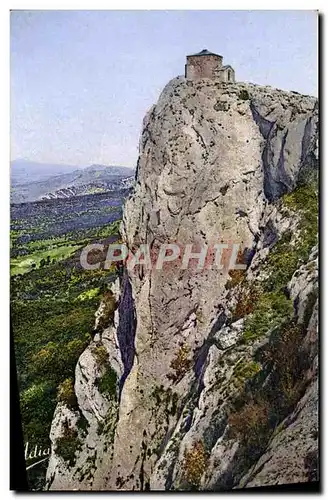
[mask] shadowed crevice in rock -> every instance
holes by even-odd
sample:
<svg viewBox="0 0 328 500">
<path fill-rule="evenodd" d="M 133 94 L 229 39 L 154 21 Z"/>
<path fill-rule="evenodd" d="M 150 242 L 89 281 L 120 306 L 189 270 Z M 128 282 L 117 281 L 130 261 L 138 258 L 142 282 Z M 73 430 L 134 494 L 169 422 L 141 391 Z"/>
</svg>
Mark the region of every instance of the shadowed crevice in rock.
<svg viewBox="0 0 328 500">
<path fill-rule="evenodd" d="M 266 119 L 262 116 L 261 115 L 257 109 L 253 101 L 250 102 L 250 107 L 254 121 L 257 124 L 262 135 L 265 139 L 268 139 L 270 133 L 275 123 Z"/>
<path fill-rule="evenodd" d="M 118 308 L 119 316 L 119 324 L 117 330 L 117 336 L 123 364 L 124 368 L 123 374 L 120 380 L 119 386 L 120 394 L 125 381 L 130 372 L 133 365 L 135 350 L 134 340 L 135 340 L 136 325 L 137 323 L 135 313 L 134 303 L 132 295 L 132 288 L 127 273 L 123 273 L 121 286 L 122 292 Z"/>
<path fill-rule="evenodd" d="M 319 135 L 318 125 L 317 104 L 314 108 L 315 115 L 308 118 L 305 125 L 302 143 L 301 164 L 297 180 L 298 183 L 302 183 L 310 181 L 311 179 L 315 182 L 318 182 L 318 178 L 319 164 L 318 155 L 314 154 L 317 148 L 316 142 Z"/>
<path fill-rule="evenodd" d="M 314 129 L 313 122 L 317 117 L 316 105 L 313 111 L 314 116 L 304 116 L 303 120 L 287 122 L 281 125 L 278 112 L 276 119 L 272 121 L 267 119 L 263 116 L 255 103 L 251 102 L 250 107 L 254 121 L 257 124 L 265 142 L 262 154 L 262 162 L 264 178 L 264 193 L 268 201 L 272 202 L 276 200 L 286 193 L 290 192 L 296 186 L 296 181 L 304 170 L 304 164 L 307 163 L 307 177 L 311 175 L 311 171 L 317 168 L 315 161 L 311 162 L 309 157 L 313 154 L 313 137 L 318 133 Z M 292 135 L 288 142 L 288 137 L 292 132 Z"/>
<path fill-rule="evenodd" d="M 270 247 L 271 247 L 275 244 L 278 239 L 278 236 L 277 231 L 273 224 L 271 220 L 269 220 L 265 226 L 263 232 L 263 240 L 262 242 L 263 248 Z"/>
<path fill-rule="evenodd" d="M 305 161 L 307 156 L 311 140 L 312 130 L 312 125 L 313 121 L 312 117 L 309 117 L 306 121 L 305 127 L 304 128 L 304 132 L 302 140 L 302 148 L 301 159 L 302 163 Z"/>
<path fill-rule="evenodd" d="M 267 199 L 271 202 L 278 198 L 288 191 L 286 174 L 284 170 L 284 148 L 288 131 L 285 131 L 281 142 L 279 158 L 277 166 L 274 165 L 274 152 L 272 148 L 272 143 L 277 137 L 277 127 L 275 123 L 269 121 L 262 117 L 255 107 L 251 105 L 252 114 L 255 121 L 259 127 L 261 133 L 266 140 L 262 155 L 262 162 L 264 177 L 264 193 Z"/>
<path fill-rule="evenodd" d="M 250 107 L 253 118 L 256 124 L 257 124 L 262 135 L 265 140 L 265 143 L 262 154 L 262 162 L 264 178 L 264 193 L 266 197 L 269 201 L 273 201 L 275 197 L 273 187 L 274 180 L 273 180 L 270 166 L 272 161 L 272 153 L 270 149 L 270 141 L 274 137 L 275 133 L 275 123 L 268 120 L 263 117 L 257 109 L 254 103 L 251 100 Z"/>
<path fill-rule="evenodd" d="M 217 332 L 223 327 L 227 319 L 226 313 L 222 312 L 215 321 L 210 331 L 208 337 L 204 341 L 203 345 L 196 351 L 194 358 L 194 371 L 196 379 L 198 382 L 198 396 L 203 389 L 203 378 L 204 372 L 206 368 L 206 362 L 208 355 L 209 350 L 214 341 L 214 337 Z"/>
</svg>

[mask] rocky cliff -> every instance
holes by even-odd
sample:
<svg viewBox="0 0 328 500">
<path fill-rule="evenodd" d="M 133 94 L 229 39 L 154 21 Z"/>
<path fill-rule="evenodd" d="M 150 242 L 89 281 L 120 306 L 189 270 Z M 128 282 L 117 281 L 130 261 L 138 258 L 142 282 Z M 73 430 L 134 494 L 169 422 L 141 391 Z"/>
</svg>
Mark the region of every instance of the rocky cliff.
<svg viewBox="0 0 328 500">
<path fill-rule="evenodd" d="M 190 243 L 194 249 L 211 248 L 216 244 L 227 244 L 221 259 L 228 263 L 235 244 L 239 249 L 237 261 L 246 264 L 246 270 L 192 265 L 182 268 L 180 259 L 164 264 L 162 269 L 142 265 L 124 270 L 112 290 L 113 296 L 102 303 L 97 314 L 98 333 L 78 361 L 75 376 L 75 405 L 63 400 L 57 404 L 51 431 L 52 451 L 47 474 L 47 488 L 53 490 L 216 490 L 317 480 L 318 433 L 317 346 L 318 301 L 317 240 L 317 103 L 315 98 L 251 84 L 226 84 L 204 79 L 193 83 L 179 76 L 170 82 L 144 120 L 134 192 L 125 205 L 121 236 L 132 252 L 145 243 L 156 256 L 162 243 L 177 243 L 182 250 Z"/>
</svg>

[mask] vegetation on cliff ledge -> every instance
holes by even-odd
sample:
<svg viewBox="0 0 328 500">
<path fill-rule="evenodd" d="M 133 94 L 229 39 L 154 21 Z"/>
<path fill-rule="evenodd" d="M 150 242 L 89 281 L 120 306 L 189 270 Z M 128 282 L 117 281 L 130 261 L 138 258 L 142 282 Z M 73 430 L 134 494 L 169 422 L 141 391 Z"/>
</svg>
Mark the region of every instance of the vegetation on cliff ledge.
<svg viewBox="0 0 328 500">
<path fill-rule="evenodd" d="M 230 436 L 238 439 L 242 444 L 246 461 L 250 464 L 260 456 L 276 428 L 291 411 L 304 392 L 307 382 L 304 375 L 309 367 L 309 361 L 300 347 L 305 336 L 312 311 L 318 295 L 316 290 L 309 294 L 302 323 L 295 323 L 293 303 L 286 291 L 288 282 L 299 267 L 307 262 L 311 250 L 317 242 L 318 218 L 318 196 L 314 184 L 300 185 L 296 190 L 282 198 L 282 209 L 286 211 L 285 215 L 289 217 L 293 215 L 298 221 L 294 233 L 286 231 L 270 252 L 264 265 L 264 271 L 267 276 L 266 280 L 253 285 L 248 289 L 244 286 L 234 314 L 243 312 L 246 317 L 242 341 L 251 342 L 270 332 L 269 342 L 257 353 L 257 360 L 253 370 L 248 372 L 242 392 L 234 400 L 228 416 L 229 430 Z M 269 376 L 269 384 L 262 384 Z M 259 361 L 262 365 L 261 369 L 257 369 Z M 250 293 L 253 288 L 254 294 Z"/>
<path fill-rule="evenodd" d="M 190 450 L 186 450 L 184 456 L 184 460 L 182 468 L 182 473 L 183 479 L 187 481 L 192 489 L 197 489 L 200 483 L 201 478 L 204 473 L 206 469 L 207 462 L 207 458 L 205 449 L 204 445 L 202 441 L 198 441 L 193 444 Z"/>
<path fill-rule="evenodd" d="M 70 467 L 74 466 L 76 461 L 76 452 L 81 449 L 81 441 L 79 438 L 77 430 L 70 427 L 68 421 L 66 420 L 63 425 L 63 435 L 56 440 L 56 445 L 55 450 L 56 454 L 62 457 L 65 462 L 67 462 Z"/>
<path fill-rule="evenodd" d="M 116 396 L 117 379 L 117 375 L 115 371 L 113 370 L 109 364 L 105 367 L 105 371 L 101 377 L 96 381 L 99 391 L 105 395 L 109 395 L 111 398 L 115 398 Z"/>
</svg>

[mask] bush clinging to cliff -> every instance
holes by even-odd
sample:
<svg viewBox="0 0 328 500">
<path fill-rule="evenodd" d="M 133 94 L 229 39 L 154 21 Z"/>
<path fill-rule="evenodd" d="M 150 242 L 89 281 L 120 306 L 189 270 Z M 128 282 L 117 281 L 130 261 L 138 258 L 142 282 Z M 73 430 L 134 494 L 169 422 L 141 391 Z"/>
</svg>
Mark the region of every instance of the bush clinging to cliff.
<svg viewBox="0 0 328 500">
<path fill-rule="evenodd" d="M 199 485 L 202 476 L 205 471 L 207 461 L 205 449 L 202 441 L 195 442 L 190 450 L 185 452 L 184 458 L 183 469 L 183 476 L 186 481 L 192 486 L 197 488 Z"/>
</svg>

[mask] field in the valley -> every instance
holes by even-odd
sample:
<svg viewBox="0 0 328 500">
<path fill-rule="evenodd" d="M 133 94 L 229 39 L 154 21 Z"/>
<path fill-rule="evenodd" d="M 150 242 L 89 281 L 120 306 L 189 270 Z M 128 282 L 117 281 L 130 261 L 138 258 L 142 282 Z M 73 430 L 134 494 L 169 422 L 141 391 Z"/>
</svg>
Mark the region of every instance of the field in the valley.
<svg viewBox="0 0 328 500">
<path fill-rule="evenodd" d="M 107 284 L 115 279 L 115 274 L 109 270 L 83 270 L 79 258 L 82 247 L 92 242 L 107 243 L 117 240 L 123 200 L 122 196 L 107 193 L 67 199 L 12 205 L 11 210 L 11 323 L 14 339 L 24 439 L 33 448 L 37 445 L 44 449 L 48 448 L 50 426 L 57 399 L 58 386 L 66 379 L 73 380 L 75 367 L 78 358 L 90 340 L 94 322 L 94 315 Z M 43 474 L 31 468 L 30 478 L 33 488 L 39 488 L 45 479 Z"/>
</svg>

